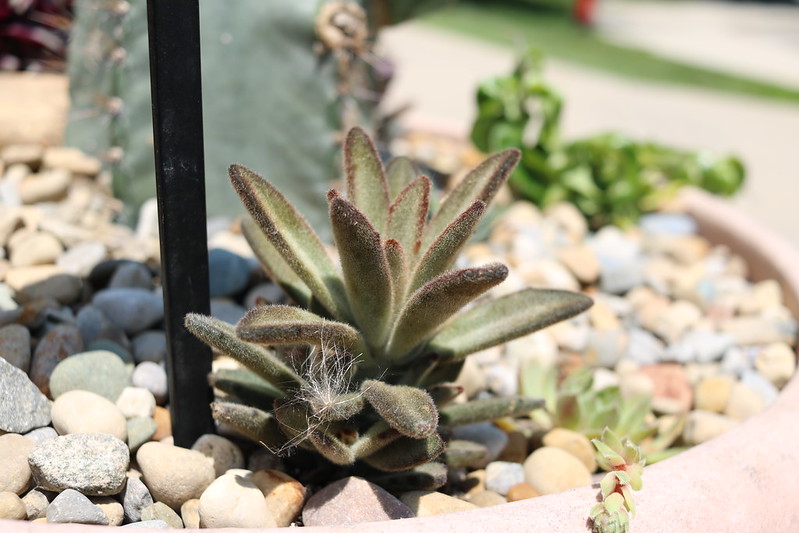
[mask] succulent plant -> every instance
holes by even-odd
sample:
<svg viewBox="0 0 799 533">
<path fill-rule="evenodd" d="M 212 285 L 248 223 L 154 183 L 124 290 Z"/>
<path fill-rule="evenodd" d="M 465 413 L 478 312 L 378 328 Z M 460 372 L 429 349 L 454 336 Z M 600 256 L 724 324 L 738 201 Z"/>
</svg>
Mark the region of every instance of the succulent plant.
<svg viewBox="0 0 799 533">
<path fill-rule="evenodd" d="M 334 189 L 328 193 L 329 213 L 340 269 L 308 223 L 271 183 L 241 165 L 230 166 L 229 177 L 252 217 L 242 223 L 243 232 L 265 269 L 297 305 L 260 305 L 249 311 L 234 327 L 208 316 L 187 315 L 185 323 L 193 334 L 250 369 L 214 376 L 214 385 L 232 395 L 234 401 L 218 401 L 213 406 L 214 417 L 275 450 L 297 445 L 317 452 L 336 465 L 350 465 L 360 460 L 378 471 L 401 472 L 430 462 L 446 449 L 442 436 L 449 427 L 527 413 L 543 404 L 541 400 L 521 397 L 484 399 L 465 403 L 451 403 L 462 389 L 453 383 L 467 355 L 515 338 L 577 314 L 590 306 L 592 300 L 581 294 L 563 291 L 526 289 L 507 296 L 475 302 L 466 310 L 458 312 L 505 279 L 509 270 L 499 262 L 475 268 L 452 269 L 459 252 L 470 237 L 487 206 L 518 161 L 520 152 L 511 149 L 491 156 L 455 187 L 432 216 L 428 215 L 431 184 L 427 177 L 418 175 L 409 159 L 395 159 L 384 168 L 375 148 L 363 130 L 351 129 L 343 146 L 347 198 Z"/>
<path fill-rule="evenodd" d="M 642 489 L 642 475 L 645 462 L 641 457 L 640 448 L 627 438 L 621 439 L 610 429 L 605 428 L 600 439 L 593 439 L 592 441 L 597 451 L 597 464 L 604 470 L 608 472 L 600 482 L 601 501 L 594 505 L 590 513 L 594 531 L 600 533 L 620 533 L 628 531 L 630 517 L 635 518 L 635 507 L 631 492 Z"/>
<path fill-rule="evenodd" d="M 544 398 L 545 408 L 531 415 L 544 428 L 560 427 L 580 432 L 589 438 L 599 438 L 606 428 L 640 446 L 641 452 L 649 464 L 674 456 L 687 448 L 673 446 L 683 430 L 687 416 L 676 416 L 672 422 L 661 427 L 652 415 L 650 395 L 640 395 L 626 399 L 618 386 L 610 386 L 597 390 L 594 386 L 592 370 L 585 368 L 576 370 L 558 384 L 557 368 L 547 367 L 531 361 L 522 368 L 520 379 L 522 395 Z"/>
</svg>

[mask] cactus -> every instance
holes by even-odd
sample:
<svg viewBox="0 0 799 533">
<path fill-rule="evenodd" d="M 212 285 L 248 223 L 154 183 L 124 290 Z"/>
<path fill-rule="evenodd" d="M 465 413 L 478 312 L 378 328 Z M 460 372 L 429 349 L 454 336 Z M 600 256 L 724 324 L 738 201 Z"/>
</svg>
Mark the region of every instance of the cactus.
<svg viewBox="0 0 799 533">
<path fill-rule="evenodd" d="M 185 320 L 188 330 L 221 352 L 235 358 L 264 381 L 243 378 L 236 388 L 236 375 L 225 375 L 227 389 L 238 403 L 222 401 L 214 405 L 215 418 L 278 450 L 298 446 L 316 451 L 336 465 L 350 465 L 359 460 L 379 471 L 400 472 L 427 464 L 446 449 L 442 436 L 454 426 L 527 413 L 543 404 L 541 400 L 521 397 L 484 399 L 462 404 L 450 402 L 461 389 L 452 384 L 467 355 L 534 331 L 588 309 L 592 301 L 582 294 L 553 290 L 525 290 L 493 300 L 473 301 L 505 279 L 509 270 L 499 262 L 475 268 L 451 269 L 462 246 L 467 242 L 490 201 L 518 161 L 519 151 L 509 150 L 492 156 L 474 170 L 444 199 L 436 213 L 428 217 L 431 183 L 426 176 L 418 176 L 408 160 L 395 160 L 385 170 L 370 139 L 357 127 L 346 138 L 344 153 L 347 198 L 336 190 L 328 192 L 329 215 L 339 260 L 339 269 L 304 218 L 271 183 L 241 165 L 230 166 L 230 179 L 252 217 L 242 223 L 243 232 L 265 268 L 299 306 L 267 305 L 253 308 L 233 327 L 211 317 L 189 314 Z M 447 461 L 457 463 L 457 450 L 448 451 Z"/>
<path fill-rule="evenodd" d="M 321 2 L 317 0 L 237 0 L 233 2 L 200 2 L 207 202 L 209 216 L 242 214 L 241 205 L 224 179 L 229 161 L 233 160 L 266 170 L 315 227 L 325 228 L 327 207 L 323 197 L 329 179 L 337 170 L 337 148 L 345 130 L 356 124 L 376 131 L 380 123 L 375 111 L 390 68 L 370 52 L 378 25 L 398 22 L 420 10 L 433 8 L 440 0 L 417 2 L 365 2 L 370 27 L 351 29 L 348 23 L 365 24 L 358 2 Z M 125 202 L 124 221 L 132 222 L 140 204 L 155 194 L 146 10 L 145 1 L 107 0 L 76 0 L 68 67 L 72 107 L 66 133 L 67 143 L 103 159 L 112 169 L 115 196 Z M 351 18 L 336 17 L 336 5 L 345 7 Z M 276 134 L 266 137 L 257 135 L 267 124 Z M 287 148 L 301 145 L 311 156 Z M 356 32 L 359 39 L 342 39 L 349 32 Z"/>
<path fill-rule="evenodd" d="M 597 464 L 607 473 L 600 482 L 600 501 L 591 508 L 590 517 L 593 523 L 593 531 L 600 533 L 626 533 L 629 529 L 629 519 L 635 517 L 635 509 L 632 492 L 642 489 L 642 475 L 645 462 L 641 457 L 640 449 L 628 439 L 621 439 L 612 431 L 605 427 L 600 439 L 593 439 L 592 441 L 597 451 Z"/>
</svg>

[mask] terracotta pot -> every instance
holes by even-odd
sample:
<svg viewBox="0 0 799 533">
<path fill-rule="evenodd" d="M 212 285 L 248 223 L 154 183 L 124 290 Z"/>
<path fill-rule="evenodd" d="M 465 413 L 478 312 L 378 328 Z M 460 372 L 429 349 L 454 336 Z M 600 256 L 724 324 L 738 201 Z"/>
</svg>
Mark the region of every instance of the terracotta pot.
<svg viewBox="0 0 799 533">
<path fill-rule="evenodd" d="M 670 459 L 647 468 L 644 474 L 644 489 L 634 494 L 638 513 L 632 521 L 631 530 L 645 532 L 716 531 L 788 531 L 799 527 L 799 507 L 795 503 L 799 493 L 799 452 L 795 446 L 799 438 L 799 378 L 795 376 L 770 408 L 723 435 Z M 429 517 L 333 528 L 306 528 L 310 531 L 363 531 L 392 533 L 430 531 L 446 533 L 509 531 L 573 532 L 586 531 L 588 513 L 598 494 L 598 488 L 588 486 L 566 492 L 479 510 Z M 799 314 L 799 253 L 785 242 L 719 199 L 699 191 L 688 191 L 683 197 L 689 213 L 697 219 L 701 233 L 717 244 L 725 244 L 748 261 L 753 280 L 772 278 L 782 285 L 786 303 L 794 314 Z M 97 533 L 97 526 L 70 524 L 59 525 L 0 520 L 0 533 Z M 224 533 L 234 533 L 255 530 L 225 529 Z"/>
</svg>

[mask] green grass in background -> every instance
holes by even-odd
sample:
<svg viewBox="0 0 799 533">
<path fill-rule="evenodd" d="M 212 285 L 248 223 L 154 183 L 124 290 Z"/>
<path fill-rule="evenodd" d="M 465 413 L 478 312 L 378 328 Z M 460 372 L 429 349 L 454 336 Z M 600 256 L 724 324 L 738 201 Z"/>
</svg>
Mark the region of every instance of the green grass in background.
<svg viewBox="0 0 799 533">
<path fill-rule="evenodd" d="M 789 88 L 753 79 L 692 66 L 676 61 L 665 59 L 637 49 L 606 42 L 589 29 L 581 27 L 571 18 L 571 0 L 495 0 L 489 1 L 461 0 L 455 4 L 426 15 L 422 20 L 438 27 L 509 46 L 530 45 L 540 50 L 545 56 L 569 61 L 624 76 L 657 82 L 679 84 L 770 99 L 799 103 L 799 90 Z"/>
</svg>

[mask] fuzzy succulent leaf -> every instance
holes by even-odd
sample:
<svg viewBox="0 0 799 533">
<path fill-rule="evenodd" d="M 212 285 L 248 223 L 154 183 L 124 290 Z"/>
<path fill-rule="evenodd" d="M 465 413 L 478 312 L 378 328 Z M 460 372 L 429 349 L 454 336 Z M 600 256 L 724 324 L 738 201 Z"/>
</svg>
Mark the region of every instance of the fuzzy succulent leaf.
<svg viewBox="0 0 799 533">
<path fill-rule="evenodd" d="M 214 372 L 211 377 L 211 385 L 242 402 L 266 410 L 270 410 L 274 400 L 285 396 L 285 392 L 278 389 L 270 383 L 250 370 L 241 368 L 221 369 Z"/>
<path fill-rule="evenodd" d="M 451 404 L 440 409 L 439 414 L 440 427 L 452 427 L 494 420 L 506 416 L 510 417 L 519 416 L 535 409 L 541 408 L 545 402 L 541 399 L 518 397 L 501 397 L 477 400 L 462 404 Z"/>
<path fill-rule="evenodd" d="M 291 297 L 298 305 L 306 308 L 310 306 L 312 295 L 311 291 L 308 287 L 283 258 L 272 243 L 258 227 L 252 219 L 244 218 L 241 226 L 243 235 L 271 279 L 277 283 L 287 295 Z"/>
<path fill-rule="evenodd" d="M 593 305 L 592 300 L 582 294 L 559 290 L 525 289 L 518 292 L 477 305 L 456 317 L 431 338 L 427 346 L 429 350 L 438 354 L 444 359 L 458 360 L 470 354 L 508 341 L 533 332 L 576 315 Z"/>
<path fill-rule="evenodd" d="M 449 223 L 476 201 L 481 200 L 488 206 L 501 186 L 507 179 L 514 167 L 519 163 L 520 153 L 517 149 L 510 149 L 498 153 L 491 156 L 473 170 L 451 191 L 429 223 L 424 234 L 422 247 L 426 249 L 441 233 Z"/>
<path fill-rule="evenodd" d="M 420 176 L 411 182 L 402 190 L 390 207 L 388 217 L 388 224 L 385 238 L 397 240 L 409 254 L 415 255 L 418 251 L 425 222 L 427 218 L 431 185 L 430 180 L 425 176 Z"/>
<path fill-rule="evenodd" d="M 376 380 L 366 380 L 362 383 L 361 390 L 362 394 L 379 415 L 393 428 L 403 435 L 416 439 L 424 438 L 435 432 L 438 426 L 438 413 L 435 405 L 429 394 L 423 390 L 415 387 L 400 385 L 392 385 Z"/>
<path fill-rule="evenodd" d="M 273 409 L 274 417 L 278 422 L 280 430 L 293 441 L 300 440 L 304 440 L 309 434 L 312 423 L 311 414 L 308 408 L 307 404 L 299 404 L 284 400 L 275 400 Z"/>
<path fill-rule="evenodd" d="M 212 317 L 191 313 L 186 315 L 184 320 L 186 328 L 193 334 L 204 342 L 236 360 L 268 381 L 280 390 L 284 392 L 291 388 L 295 388 L 303 383 L 303 379 L 271 352 L 260 346 L 249 343 L 237 337 L 234 329 L 231 325 Z"/>
<path fill-rule="evenodd" d="M 358 209 L 362 211 L 379 233 L 385 232 L 389 207 L 388 182 L 379 156 L 375 147 L 368 135 L 360 128 L 355 127 L 348 133 L 344 146 L 344 160 L 348 198 Z"/>
<path fill-rule="evenodd" d="M 267 345 L 296 344 L 307 344 L 317 346 L 327 343 L 348 349 L 352 354 L 363 350 L 363 342 L 357 330 L 347 324 L 324 319 L 318 315 L 297 307 L 285 305 L 271 305 L 253 308 L 242 317 L 236 326 L 236 334 L 243 340 Z"/>
<path fill-rule="evenodd" d="M 231 427 L 255 441 L 261 443 L 271 449 L 279 449 L 286 444 L 287 439 L 279 426 L 275 416 L 257 408 L 228 402 L 213 402 L 211 405 L 213 418 Z"/>
<path fill-rule="evenodd" d="M 363 213 L 351 203 L 340 197 L 335 191 L 331 191 L 328 196 L 330 207 L 330 217 L 334 237 L 339 253 L 348 298 L 354 318 L 368 345 L 373 347 L 383 345 L 388 332 L 392 308 L 392 285 L 388 262 L 378 233 Z"/>
<path fill-rule="evenodd" d="M 287 264 L 306 285 L 311 291 L 314 297 L 334 318 L 347 321 L 350 316 L 343 284 L 333 263 L 315 232 L 302 216 L 271 183 L 252 171 L 240 165 L 232 165 L 229 170 L 231 182 L 255 221 Z"/>
<path fill-rule="evenodd" d="M 466 304 L 507 278 L 508 268 L 498 262 L 483 267 L 471 268 L 445 273 L 422 286 L 412 294 L 401 311 L 392 333 L 387 353 L 388 358 L 398 364 L 408 363 L 412 356 L 412 350 L 425 340 L 445 321 Z"/>
<path fill-rule="evenodd" d="M 428 392 L 438 408 L 448 404 L 464 391 L 464 386 L 454 383 L 440 383 L 430 388 L 429 387 Z"/>
<path fill-rule="evenodd" d="M 378 420 L 359 436 L 357 440 L 352 444 L 351 448 L 356 458 L 362 458 L 373 454 L 385 446 L 403 436 L 399 432 L 394 429 L 384 420 Z"/>
<path fill-rule="evenodd" d="M 393 239 L 387 239 L 383 247 L 387 262 L 391 279 L 392 299 L 394 309 L 395 311 L 404 300 L 408 279 L 408 274 L 407 257 L 401 243 Z"/>
<path fill-rule="evenodd" d="M 389 190 L 389 197 L 395 201 L 402 190 L 418 177 L 420 173 L 413 161 L 406 157 L 400 156 L 392 159 L 387 165 L 386 170 L 386 174 Z"/>
<path fill-rule="evenodd" d="M 410 469 L 431 461 L 440 455 L 444 450 L 444 442 L 436 432 L 424 438 L 418 439 L 402 436 L 364 459 L 367 464 L 383 471 L 396 472 Z"/>
<path fill-rule="evenodd" d="M 308 401 L 311 407 L 315 416 L 321 420 L 326 421 L 339 421 L 348 420 L 363 410 L 365 403 L 362 394 L 355 392 L 340 394 L 324 405 L 315 405 L 315 401 Z"/>
<path fill-rule="evenodd" d="M 449 224 L 442 231 L 425 251 L 411 277 L 410 290 L 415 290 L 436 277 L 447 271 L 455 261 L 460 251 L 472 235 L 486 207 L 486 203 L 477 200 Z"/>
<path fill-rule="evenodd" d="M 331 431 L 327 428 L 319 427 L 310 431 L 308 436 L 310 441 L 319 452 L 332 463 L 340 465 L 349 465 L 355 462 L 355 455 L 347 444 L 343 442 Z"/>
</svg>

